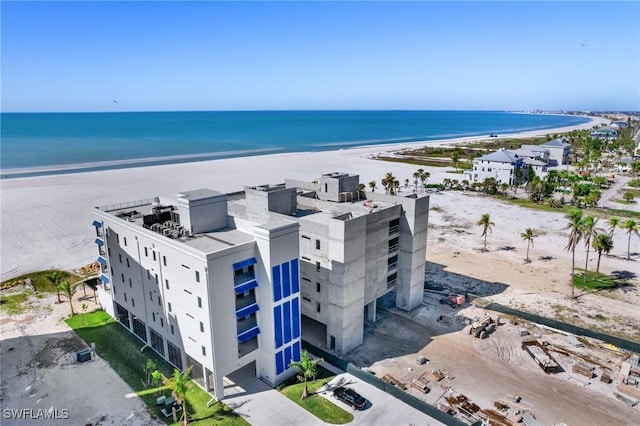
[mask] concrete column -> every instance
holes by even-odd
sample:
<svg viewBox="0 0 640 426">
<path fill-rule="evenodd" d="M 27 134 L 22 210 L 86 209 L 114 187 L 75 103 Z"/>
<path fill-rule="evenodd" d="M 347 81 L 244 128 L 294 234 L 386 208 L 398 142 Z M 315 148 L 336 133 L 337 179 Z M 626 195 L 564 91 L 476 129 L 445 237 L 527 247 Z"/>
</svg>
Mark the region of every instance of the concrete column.
<svg viewBox="0 0 640 426">
<path fill-rule="evenodd" d="M 213 392 L 215 398 L 219 401 L 223 400 L 224 396 L 224 389 L 223 376 L 216 371 L 215 373 L 214 371 L 214 382 L 215 380 Z"/>
<path fill-rule="evenodd" d="M 209 389 L 208 378 L 208 372 L 205 366 L 203 364 L 202 368 L 203 372 L 203 387 L 206 391 L 207 390 Z"/>
<path fill-rule="evenodd" d="M 375 322 L 376 320 L 377 314 L 376 310 L 377 306 L 377 299 L 375 299 L 367 305 L 367 320 L 371 322 Z"/>
</svg>

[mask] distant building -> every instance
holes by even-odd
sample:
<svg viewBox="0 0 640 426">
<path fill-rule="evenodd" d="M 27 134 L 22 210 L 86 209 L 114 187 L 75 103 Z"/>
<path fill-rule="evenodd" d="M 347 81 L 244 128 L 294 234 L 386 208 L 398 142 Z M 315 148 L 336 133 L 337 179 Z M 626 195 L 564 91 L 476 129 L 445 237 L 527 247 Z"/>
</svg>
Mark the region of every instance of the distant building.
<svg viewBox="0 0 640 426">
<path fill-rule="evenodd" d="M 506 183 L 510 185 L 522 183 L 526 178 L 526 168 L 524 167 L 523 159 L 512 152 L 502 149 L 475 159 L 474 160 L 473 170 L 470 177 L 472 182 L 482 182 L 488 178 L 494 178 L 497 183 Z M 516 169 L 523 169 L 522 180 L 519 182 L 516 181 Z"/>
<path fill-rule="evenodd" d="M 590 134 L 591 138 L 603 139 L 608 140 L 613 140 L 617 138 L 618 137 L 618 133 L 615 129 L 611 128 L 600 128 L 602 129 L 593 130 Z"/>
<path fill-rule="evenodd" d="M 94 226 L 101 270 L 98 293 L 102 307 L 141 340 L 141 348 L 151 348 L 180 370 L 193 365 L 192 378 L 219 400 L 224 397 L 223 377 L 241 369 L 247 369 L 274 386 L 294 373 L 287 365 L 300 359 L 302 331 L 313 341 L 337 352 L 348 352 L 364 342 L 364 320 L 376 321 L 377 299 L 393 290 L 397 309 L 410 310 L 422 304 L 424 283 L 429 197 L 425 195 L 393 196 L 359 191 L 359 176 L 342 173 L 329 173 L 312 182 L 287 180 L 285 184 L 248 187 L 237 193 L 223 194 L 207 189 L 182 192 L 174 200 L 153 198 L 94 208 Z"/>
<path fill-rule="evenodd" d="M 549 149 L 539 145 L 523 145 L 518 149 L 510 151 L 515 154 L 519 157 L 525 159 L 531 159 L 540 161 L 546 164 L 548 163 L 550 155 Z"/>
<path fill-rule="evenodd" d="M 570 144 L 565 142 L 561 139 L 554 139 L 539 146 L 549 151 L 549 155 L 547 163 L 550 166 L 567 164 L 571 148 Z"/>
</svg>

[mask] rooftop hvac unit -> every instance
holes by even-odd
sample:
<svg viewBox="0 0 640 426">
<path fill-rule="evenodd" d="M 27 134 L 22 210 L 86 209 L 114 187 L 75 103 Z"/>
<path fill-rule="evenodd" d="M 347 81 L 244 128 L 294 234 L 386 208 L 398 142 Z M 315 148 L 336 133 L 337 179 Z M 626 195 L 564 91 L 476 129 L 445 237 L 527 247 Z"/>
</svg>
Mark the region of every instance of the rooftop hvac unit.
<svg viewBox="0 0 640 426">
<path fill-rule="evenodd" d="M 170 234 L 172 230 L 169 228 L 164 228 L 162 231 L 163 235 L 166 236 L 170 235 Z"/>
</svg>

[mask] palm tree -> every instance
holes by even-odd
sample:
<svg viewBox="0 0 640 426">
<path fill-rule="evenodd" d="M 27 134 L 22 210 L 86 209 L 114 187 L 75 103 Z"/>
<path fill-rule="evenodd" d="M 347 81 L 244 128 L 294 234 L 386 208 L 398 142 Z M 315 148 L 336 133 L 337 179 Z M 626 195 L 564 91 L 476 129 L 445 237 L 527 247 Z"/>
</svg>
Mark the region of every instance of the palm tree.
<svg viewBox="0 0 640 426">
<path fill-rule="evenodd" d="M 67 281 L 65 281 L 59 285 L 60 292 L 61 290 L 63 294 L 69 301 L 71 312 L 71 316 L 75 315 L 74 306 L 73 308 L 72 299 L 78 287 L 81 283 L 80 282 L 72 284 Z"/>
<path fill-rule="evenodd" d="M 385 176 L 382 180 L 382 184 L 385 189 L 385 191 L 388 195 L 390 192 L 393 196 L 394 181 L 395 183 L 396 179 L 391 172 L 387 172 Z"/>
<path fill-rule="evenodd" d="M 430 173 L 429 172 L 425 172 L 422 168 L 418 169 L 418 172 L 420 172 L 420 179 L 422 184 L 423 190 L 426 186 L 426 182 L 429 177 L 430 177 Z"/>
<path fill-rule="evenodd" d="M 299 374 L 304 378 L 304 386 L 302 395 L 301 399 L 305 399 L 308 395 L 308 388 L 307 383 L 308 379 L 315 377 L 317 370 L 317 364 L 324 361 L 322 358 L 313 359 L 309 357 L 308 352 L 304 349 L 301 353 L 301 360 L 296 362 L 297 361 L 292 361 L 289 366 L 297 369 Z"/>
<path fill-rule="evenodd" d="M 627 260 L 630 260 L 630 242 L 632 233 L 633 233 L 640 237 L 640 233 L 639 232 L 640 228 L 638 224 L 635 220 L 631 219 L 625 221 L 619 228 L 627 230 L 628 236 L 628 249 Z"/>
<path fill-rule="evenodd" d="M 57 303 L 62 303 L 60 296 L 60 289 L 59 287 L 60 281 L 62 277 L 61 273 L 59 271 L 55 271 L 45 276 L 52 283 L 56 289 L 57 293 Z"/>
<path fill-rule="evenodd" d="M 596 226 L 599 219 L 592 216 L 586 216 L 582 221 L 582 232 L 584 239 L 586 250 L 584 280 L 585 288 L 587 282 L 588 262 L 589 254 L 591 243 L 592 238 L 596 236 L 599 230 Z"/>
<path fill-rule="evenodd" d="M 612 238 L 609 234 L 603 233 L 598 233 L 593 240 L 592 245 L 594 250 L 598 252 L 598 257 L 596 273 L 596 278 L 600 277 L 599 276 L 599 271 L 601 256 L 603 252 L 608 253 L 612 250 L 613 246 L 613 242 Z"/>
<path fill-rule="evenodd" d="M 527 241 L 527 252 L 525 261 L 530 263 L 529 255 L 529 251 L 530 245 L 533 245 L 533 242 L 534 238 L 538 236 L 532 228 L 528 228 L 524 231 L 526 232 L 521 233 L 521 238 L 526 241 Z"/>
<path fill-rule="evenodd" d="M 423 172 L 423 170 L 422 169 L 418 169 L 417 171 L 413 173 L 414 182 L 415 186 L 415 192 L 417 192 L 418 185 L 418 181 L 421 177 L 421 175 Z"/>
<path fill-rule="evenodd" d="M 374 192 L 376 187 L 376 182 L 377 181 L 373 180 L 368 183 L 368 184 L 371 189 L 371 192 Z"/>
<path fill-rule="evenodd" d="M 614 231 L 617 226 L 619 226 L 620 222 L 620 219 L 616 217 L 612 217 L 608 220 L 608 224 L 610 228 L 610 230 L 609 235 L 613 238 Z"/>
<path fill-rule="evenodd" d="M 186 394 L 191 385 L 190 373 L 193 366 L 189 366 L 182 374 L 178 369 L 174 369 L 172 378 L 164 378 L 163 383 L 170 388 L 178 404 L 182 405 L 182 415 L 181 419 L 185 426 L 188 424 L 188 419 L 186 401 Z M 176 421 L 174 414 L 174 421 Z"/>
<path fill-rule="evenodd" d="M 484 238 L 484 243 L 483 252 L 487 251 L 486 250 L 486 244 L 487 234 L 493 231 L 491 227 L 495 225 L 490 219 L 490 215 L 486 212 L 476 224 L 483 227 L 483 232 L 481 236 L 485 237 Z"/>
<path fill-rule="evenodd" d="M 458 166 L 459 157 L 459 153 L 457 150 L 453 152 L 451 157 L 452 161 L 454 164 L 455 169 L 457 172 Z"/>
<path fill-rule="evenodd" d="M 582 237 L 582 224 L 583 218 L 581 210 L 573 210 L 565 216 L 569 221 L 568 225 L 564 228 L 570 230 L 569 240 L 565 250 L 572 252 L 572 266 L 571 283 L 572 297 L 575 297 L 574 283 L 575 271 L 575 250 L 576 246 Z"/>
</svg>

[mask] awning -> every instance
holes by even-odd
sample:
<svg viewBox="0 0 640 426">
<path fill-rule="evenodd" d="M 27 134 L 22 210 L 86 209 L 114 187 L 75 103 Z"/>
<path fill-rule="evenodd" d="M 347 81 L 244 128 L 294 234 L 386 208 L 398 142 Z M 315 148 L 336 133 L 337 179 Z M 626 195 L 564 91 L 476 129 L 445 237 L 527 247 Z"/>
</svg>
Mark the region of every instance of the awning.
<svg viewBox="0 0 640 426">
<path fill-rule="evenodd" d="M 102 283 L 108 284 L 110 281 L 108 277 L 106 275 L 102 274 L 100 276 L 100 280 L 104 282 Z"/>
<path fill-rule="evenodd" d="M 236 311 L 236 317 L 238 318 L 242 318 L 248 316 L 253 313 L 259 310 L 258 304 L 254 303 L 241 309 Z"/>
<path fill-rule="evenodd" d="M 105 266 L 107 265 L 107 261 L 104 257 L 100 256 L 99 256 L 97 260 L 101 265 Z"/>
<path fill-rule="evenodd" d="M 246 292 L 258 286 L 258 284 L 256 280 L 252 280 L 250 281 L 245 283 L 235 287 L 234 286 L 235 294 L 238 294 Z"/>
<path fill-rule="evenodd" d="M 95 242 L 98 246 L 102 246 L 104 245 L 104 241 L 100 238 L 96 238 L 95 241 Z"/>
<path fill-rule="evenodd" d="M 239 262 L 233 264 L 233 267 L 234 271 L 237 270 L 242 269 L 249 266 L 257 263 L 256 257 L 252 257 L 252 258 Z"/>
<path fill-rule="evenodd" d="M 260 333 L 258 326 L 255 327 L 244 332 L 237 336 L 239 342 L 241 343 L 247 341 L 256 336 Z"/>
<path fill-rule="evenodd" d="M 102 227 L 102 223 L 100 221 L 94 220 L 92 224 L 92 226 L 97 227 L 95 228 L 100 228 Z"/>
</svg>

